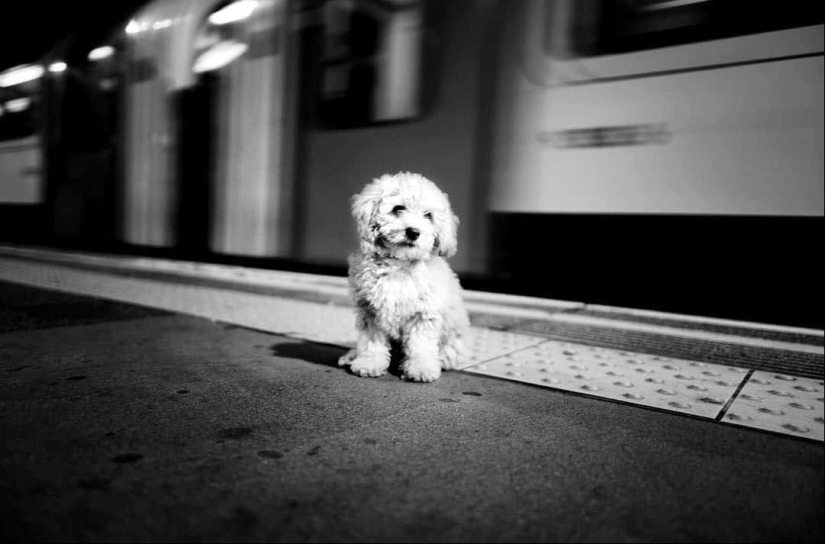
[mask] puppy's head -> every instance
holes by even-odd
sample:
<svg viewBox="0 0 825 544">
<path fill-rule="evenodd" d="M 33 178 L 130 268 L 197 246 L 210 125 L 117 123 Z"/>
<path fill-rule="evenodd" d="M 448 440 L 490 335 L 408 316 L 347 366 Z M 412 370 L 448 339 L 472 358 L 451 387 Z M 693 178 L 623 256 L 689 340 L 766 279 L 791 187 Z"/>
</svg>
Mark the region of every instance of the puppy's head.
<svg viewBox="0 0 825 544">
<path fill-rule="evenodd" d="M 433 254 L 448 257 L 454 255 L 457 248 L 456 233 L 459 220 L 452 210 L 447 196 L 432 182 L 419 174 L 404 172 L 393 175 L 385 175 L 374 180 L 351 199 L 353 216 L 356 220 L 362 251 L 396 259 L 413 260 L 429 259 Z"/>
</svg>

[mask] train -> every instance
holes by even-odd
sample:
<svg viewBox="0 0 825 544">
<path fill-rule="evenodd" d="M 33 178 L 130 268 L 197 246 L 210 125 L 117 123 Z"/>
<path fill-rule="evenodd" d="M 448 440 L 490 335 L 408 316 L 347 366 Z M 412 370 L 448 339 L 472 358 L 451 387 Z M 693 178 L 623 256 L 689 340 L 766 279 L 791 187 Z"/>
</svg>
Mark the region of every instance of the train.
<svg viewBox="0 0 825 544">
<path fill-rule="evenodd" d="M 822 327 L 819 299 L 822 266 L 814 254 L 823 220 L 823 15 L 818 3 L 735 2 L 708 0 L 152 0 L 116 24 L 88 25 L 57 44 L 44 58 L 0 72 L 0 241 L 345 274 L 346 256 L 356 245 L 348 201 L 366 182 L 387 172 L 418 171 L 446 190 L 460 221 L 459 252 L 451 261 L 465 287 L 618 306 Z"/>
</svg>

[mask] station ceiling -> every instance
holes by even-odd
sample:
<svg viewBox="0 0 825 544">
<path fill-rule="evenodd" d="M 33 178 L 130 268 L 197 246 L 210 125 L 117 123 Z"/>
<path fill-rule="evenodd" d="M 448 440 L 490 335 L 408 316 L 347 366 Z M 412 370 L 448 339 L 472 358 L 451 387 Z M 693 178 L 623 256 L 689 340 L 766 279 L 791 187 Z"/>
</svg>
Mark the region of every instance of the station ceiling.
<svg viewBox="0 0 825 544">
<path fill-rule="evenodd" d="M 0 16 L 0 71 L 19 64 L 35 62 L 44 56 L 62 39 L 91 25 L 104 24 L 126 18 L 148 0 L 74 0 L 68 1 L 38 0 L 13 0 L 4 2 Z"/>
</svg>

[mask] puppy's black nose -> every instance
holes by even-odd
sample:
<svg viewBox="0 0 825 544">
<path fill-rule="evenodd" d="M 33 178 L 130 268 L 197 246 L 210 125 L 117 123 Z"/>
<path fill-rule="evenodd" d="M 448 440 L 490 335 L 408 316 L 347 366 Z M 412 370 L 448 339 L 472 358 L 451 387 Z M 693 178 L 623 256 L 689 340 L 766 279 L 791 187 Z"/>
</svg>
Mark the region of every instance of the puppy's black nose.
<svg viewBox="0 0 825 544">
<path fill-rule="evenodd" d="M 417 239 L 420 235 L 420 231 L 417 229 L 411 227 L 407 227 L 405 233 L 406 231 L 406 236 L 409 240 L 413 241 Z"/>
</svg>

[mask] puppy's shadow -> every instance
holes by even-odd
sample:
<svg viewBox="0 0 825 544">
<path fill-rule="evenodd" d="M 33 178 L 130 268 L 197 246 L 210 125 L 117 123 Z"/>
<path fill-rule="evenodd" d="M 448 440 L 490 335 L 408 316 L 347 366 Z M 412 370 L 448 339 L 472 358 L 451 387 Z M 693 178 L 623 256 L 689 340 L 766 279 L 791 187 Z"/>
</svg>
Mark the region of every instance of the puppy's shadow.
<svg viewBox="0 0 825 544">
<path fill-rule="evenodd" d="M 297 359 L 325 366 L 338 368 L 338 361 L 340 357 L 349 351 L 349 348 L 343 348 L 335 346 L 302 342 L 291 342 L 287 341 L 270 345 L 269 349 L 272 356 Z M 391 346 L 391 358 L 388 373 L 397 377 L 401 377 L 400 363 L 403 358 L 403 350 L 400 343 L 392 341 Z M 341 368 L 342 372 L 349 369 Z"/>
<path fill-rule="evenodd" d="M 334 367 L 338 367 L 338 358 L 348 351 L 348 348 L 343 348 L 336 346 L 303 342 L 294 342 L 287 341 L 279 343 L 273 344 L 269 346 L 269 350 L 272 356 L 280 357 L 298 359 L 308 362 L 325 366 Z"/>
</svg>

